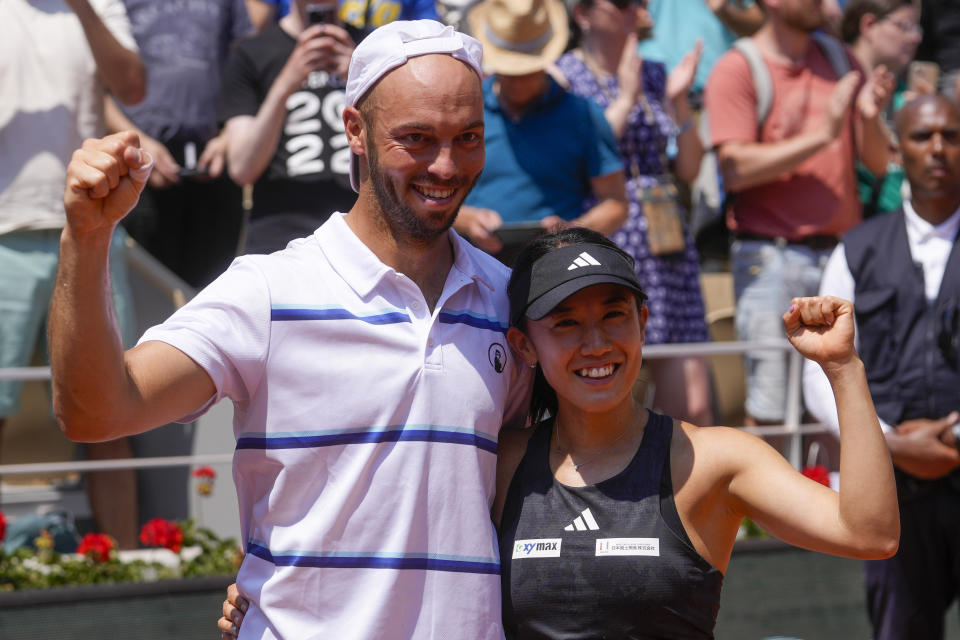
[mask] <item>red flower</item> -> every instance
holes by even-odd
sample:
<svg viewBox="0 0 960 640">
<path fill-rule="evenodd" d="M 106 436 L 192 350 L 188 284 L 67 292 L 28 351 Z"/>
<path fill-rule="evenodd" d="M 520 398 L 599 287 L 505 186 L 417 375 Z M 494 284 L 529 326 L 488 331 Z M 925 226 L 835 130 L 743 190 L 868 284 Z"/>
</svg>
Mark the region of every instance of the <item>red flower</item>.
<svg viewBox="0 0 960 640">
<path fill-rule="evenodd" d="M 139 537 L 140 542 L 145 546 L 165 548 L 177 553 L 181 550 L 183 542 L 183 533 L 179 526 L 174 522 L 159 518 L 154 518 L 145 524 L 142 528 Z"/>
<path fill-rule="evenodd" d="M 207 479 L 211 481 L 216 478 L 216 473 L 212 467 L 208 466 L 204 466 L 196 469 L 191 473 L 195 478 Z"/>
<path fill-rule="evenodd" d="M 827 468 L 823 465 L 813 465 L 802 468 L 802 474 L 805 476 L 828 487 L 831 487 L 829 472 Z"/>
<path fill-rule="evenodd" d="M 116 547 L 116 543 L 113 538 L 105 534 L 97 533 L 88 533 L 82 539 L 77 549 L 77 553 L 85 556 L 99 563 L 106 563 L 110 558 L 111 553 Z"/>
<path fill-rule="evenodd" d="M 6 530 L 7 522 L 4 514 L 0 511 L 0 541 L 4 540 Z"/>
</svg>

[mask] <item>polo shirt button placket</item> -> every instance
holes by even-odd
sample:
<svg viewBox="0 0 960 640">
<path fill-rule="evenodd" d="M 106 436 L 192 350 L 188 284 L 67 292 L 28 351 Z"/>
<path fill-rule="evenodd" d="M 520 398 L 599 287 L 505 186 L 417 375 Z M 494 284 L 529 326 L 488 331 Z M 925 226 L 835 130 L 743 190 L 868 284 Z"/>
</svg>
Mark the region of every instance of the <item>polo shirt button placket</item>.
<svg viewBox="0 0 960 640">
<path fill-rule="evenodd" d="M 442 369 L 443 363 L 441 345 L 433 337 L 434 328 L 432 324 L 425 345 L 425 359 L 424 364 L 430 368 L 437 369 Z"/>
</svg>

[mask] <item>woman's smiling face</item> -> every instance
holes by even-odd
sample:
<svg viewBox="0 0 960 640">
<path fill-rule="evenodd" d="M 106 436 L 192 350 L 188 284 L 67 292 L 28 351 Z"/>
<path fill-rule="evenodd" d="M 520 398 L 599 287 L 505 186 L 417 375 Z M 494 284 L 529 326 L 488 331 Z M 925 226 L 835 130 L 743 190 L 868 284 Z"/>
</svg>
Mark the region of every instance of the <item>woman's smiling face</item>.
<svg viewBox="0 0 960 640">
<path fill-rule="evenodd" d="M 531 361 L 538 360 L 547 381 L 557 394 L 560 410 L 601 413 L 620 407 L 623 402 L 632 402 L 631 392 L 640 369 L 647 309 L 639 306 L 636 296 L 629 288 L 615 284 L 597 284 L 583 289 L 571 295 L 540 320 L 526 319 L 525 331 L 510 342 Z"/>
</svg>

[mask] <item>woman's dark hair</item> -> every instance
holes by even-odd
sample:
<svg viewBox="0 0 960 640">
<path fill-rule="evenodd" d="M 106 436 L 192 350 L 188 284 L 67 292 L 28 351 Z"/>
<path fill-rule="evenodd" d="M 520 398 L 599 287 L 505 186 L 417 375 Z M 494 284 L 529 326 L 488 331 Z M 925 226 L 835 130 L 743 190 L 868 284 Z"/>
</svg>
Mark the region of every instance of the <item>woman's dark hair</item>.
<svg viewBox="0 0 960 640">
<path fill-rule="evenodd" d="M 848 44 L 854 44 L 860 36 L 860 23 L 864 15 L 872 14 L 880 20 L 904 6 L 912 6 L 911 0 L 849 0 L 844 10 L 840 31 L 843 41 Z"/>
<path fill-rule="evenodd" d="M 514 261 L 512 273 L 508 289 L 515 287 L 515 280 L 519 275 L 529 271 L 537 260 L 554 250 L 575 244 L 598 244 L 611 248 L 624 257 L 631 265 L 635 264 L 634 258 L 624 251 L 615 243 L 600 233 L 581 227 L 572 227 L 534 239 L 522 248 Z M 558 404 L 556 393 L 546 380 L 539 363 L 536 367 L 529 412 L 533 425 L 549 417 L 556 415 Z M 524 330 L 525 316 L 521 316 L 516 328 Z M 639 307 L 643 301 L 638 296 L 637 301 Z M 517 315 L 511 309 L 511 319 Z"/>
</svg>

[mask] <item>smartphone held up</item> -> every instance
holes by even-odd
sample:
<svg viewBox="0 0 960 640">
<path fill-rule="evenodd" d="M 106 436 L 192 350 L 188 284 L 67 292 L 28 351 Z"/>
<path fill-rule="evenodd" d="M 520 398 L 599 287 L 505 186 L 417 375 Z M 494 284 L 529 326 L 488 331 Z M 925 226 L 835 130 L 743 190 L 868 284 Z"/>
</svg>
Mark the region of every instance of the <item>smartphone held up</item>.
<svg viewBox="0 0 960 640">
<path fill-rule="evenodd" d="M 337 12 L 337 4 L 334 2 L 323 3 L 313 2 L 307 4 L 305 8 L 307 19 L 309 25 L 326 24 L 332 24 L 336 22 Z"/>
</svg>

